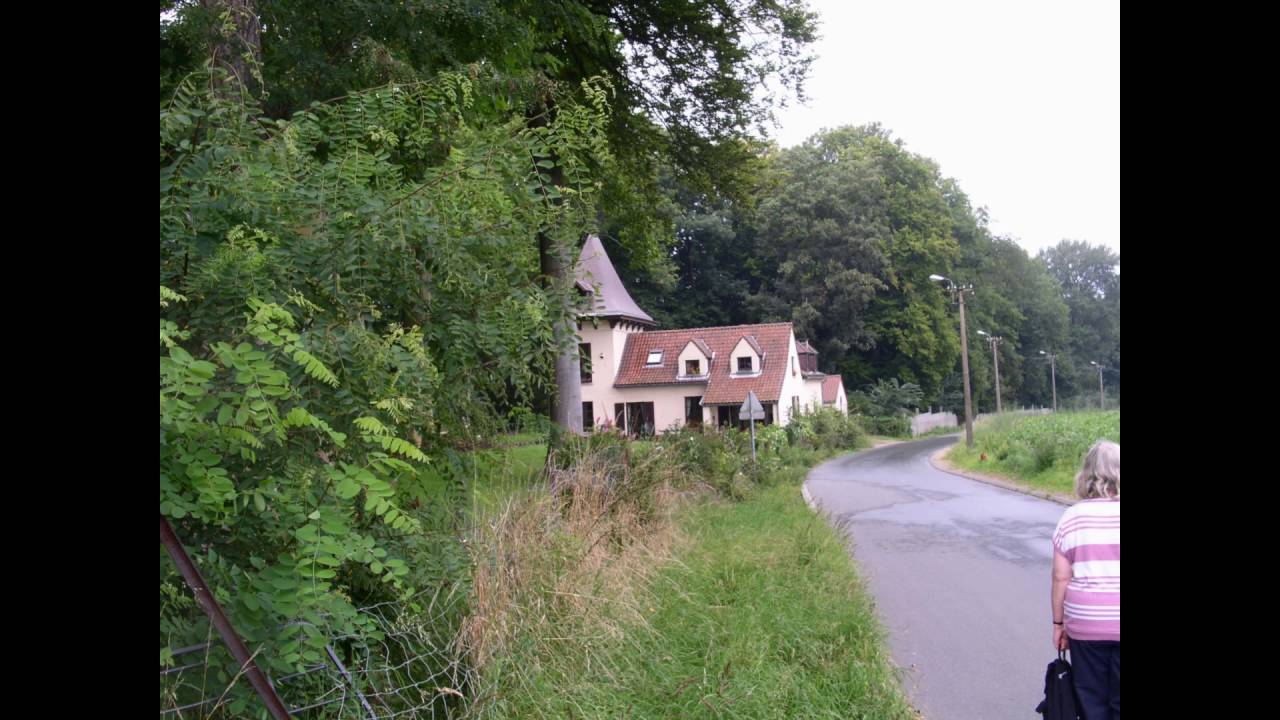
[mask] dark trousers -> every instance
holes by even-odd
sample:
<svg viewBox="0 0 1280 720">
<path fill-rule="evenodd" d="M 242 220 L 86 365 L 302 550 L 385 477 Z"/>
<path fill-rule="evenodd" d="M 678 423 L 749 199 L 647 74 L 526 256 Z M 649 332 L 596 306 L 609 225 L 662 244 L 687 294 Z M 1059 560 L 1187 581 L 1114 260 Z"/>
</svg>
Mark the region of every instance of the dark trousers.
<svg viewBox="0 0 1280 720">
<path fill-rule="evenodd" d="M 1069 645 L 1074 683 L 1080 703 L 1080 709 L 1083 720 L 1120 720 L 1120 641 L 1085 641 L 1070 639 Z"/>
</svg>

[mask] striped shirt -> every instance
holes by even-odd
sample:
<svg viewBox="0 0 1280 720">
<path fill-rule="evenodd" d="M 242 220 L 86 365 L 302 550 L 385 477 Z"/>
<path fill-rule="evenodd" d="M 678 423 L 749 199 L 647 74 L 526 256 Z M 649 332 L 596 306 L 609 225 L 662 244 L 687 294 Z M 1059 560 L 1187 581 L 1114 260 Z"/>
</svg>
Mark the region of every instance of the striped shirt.
<svg viewBox="0 0 1280 720">
<path fill-rule="evenodd" d="M 1067 587 L 1064 610 L 1065 630 L 1069 638 L 1087 641 L 1100 640 L 1120 641 L 1120 500 L 1092 499 L 1083 501 L 1067 509 L 1058 524 L 1053 537 L 1054 548 L 1071 563 L 1073 576 Z"/>
</svg>

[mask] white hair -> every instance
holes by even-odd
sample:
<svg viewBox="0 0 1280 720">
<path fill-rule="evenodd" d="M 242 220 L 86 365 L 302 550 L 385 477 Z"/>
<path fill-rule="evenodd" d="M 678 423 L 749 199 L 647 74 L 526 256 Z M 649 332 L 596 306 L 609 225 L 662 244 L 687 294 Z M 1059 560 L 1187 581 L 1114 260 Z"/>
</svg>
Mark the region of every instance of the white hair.
<svg viewBox="0 0 1280 720">
<path fill-rule="evenodd" d="M 1076 492 L 1081 499 L 1102 498 L 1120 498 L 1120 444 L 1101 439 L 1093 445 L 1085 455 L 1082 467 L 1076 478 L 1075 486 Z"/>
</svg>

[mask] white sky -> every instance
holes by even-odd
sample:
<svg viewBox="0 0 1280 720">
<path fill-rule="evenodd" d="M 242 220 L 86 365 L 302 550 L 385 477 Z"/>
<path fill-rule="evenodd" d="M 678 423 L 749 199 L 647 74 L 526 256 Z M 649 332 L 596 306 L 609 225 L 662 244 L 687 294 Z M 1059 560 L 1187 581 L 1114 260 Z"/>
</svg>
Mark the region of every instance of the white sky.
<svg viewBox="0 0 1280 720">
<path fill-rule="evenodd" d="M 1014 236 L 1031 255 L 1066 238 L 1106 245 L 1120 252 L 1120 111 L 1119 2 L 1101 0 L 948 2 L 941 0 L 808 0 L 821 17 L 821 40 L 813 47 L 817 56 L 806 89 L 808 107 L 795 104 L 779 113 L 775 135 L 782 147 L 794 146 L 822 128 L 879 121 L 911 151 L 937 160 L 944 176 L 955 177 L 974 205 L 988 207 L 993 233 Z"/>
</svg>

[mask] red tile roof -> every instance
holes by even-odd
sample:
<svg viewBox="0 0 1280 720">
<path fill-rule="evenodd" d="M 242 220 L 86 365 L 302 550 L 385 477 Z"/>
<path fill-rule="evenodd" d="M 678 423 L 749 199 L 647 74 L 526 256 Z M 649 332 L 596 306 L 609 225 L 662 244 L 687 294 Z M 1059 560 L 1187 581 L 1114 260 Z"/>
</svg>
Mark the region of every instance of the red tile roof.
<svg viewBox="0 0 1280 720">
<path fill-rule="evenodd" d="M 627 338 L 615 387 L 674 384 L 705 385 L 703 404 L 741 403 L 745 401 L 748 391 L 754 391 L 761 402 L 778 402 L 788 363 L 789 345 L 792 334 L 792 323 L 777 323 L 630 333 Z M 679 380 L 676 364 L 680 352 L 689 342 L 699 340 L 714 354 L 706 379 Z M 745 337 L 751 338 L 765 357 L 760 375 L 745 377 L 731 375 L 733 367 L 730 356 L 734 348 Z M 646 368 L 646 359 L 652 350 L 663 350 L 662 366 Z"/>
<path fill-rule="evenodd" d="M 817 351 L 807 341 L 799 341 L 797 347 L 798 353 L 817 354 Z"/>
<path fill-rule="evenodd" d="M 822 402 L 826 404 L 835 402 L 838 394 L 838 388 L 842 386 L 842 378 L 838 375 L 830 375 L 823 380 L 822 387 Z"/>
</svg>

